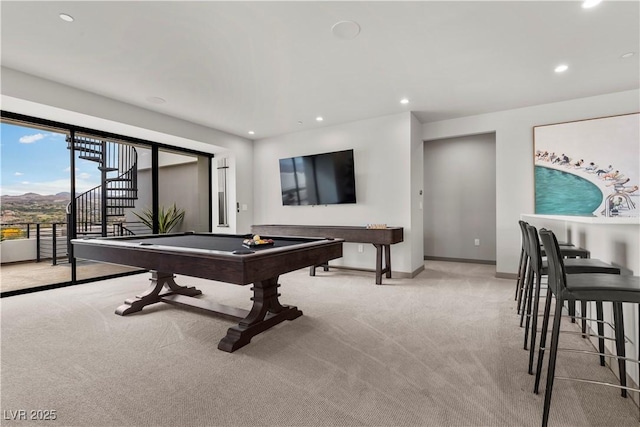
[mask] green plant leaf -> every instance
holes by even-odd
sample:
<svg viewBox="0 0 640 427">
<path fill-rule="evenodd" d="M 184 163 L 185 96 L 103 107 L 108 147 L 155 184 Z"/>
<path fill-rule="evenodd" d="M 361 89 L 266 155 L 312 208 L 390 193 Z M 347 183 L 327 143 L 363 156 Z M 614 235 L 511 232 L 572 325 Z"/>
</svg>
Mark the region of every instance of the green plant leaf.
<svg viewBox="0 0 640 427">
<path fill-rule="evenodd" d="M 158 216 L 158 232 L 161 234 L 169 233 L 173 228 L 183 221 L 185 214 L 185 209 L 178 209 L 175 203 L 166 210 L 164 206 L 159 209 Z M 142 210 L 140 214 L 133 212 L 145 225 L 151 229 L 153 229 L 153 213 L 151 209 L 146 208 Z"/>
</svg>

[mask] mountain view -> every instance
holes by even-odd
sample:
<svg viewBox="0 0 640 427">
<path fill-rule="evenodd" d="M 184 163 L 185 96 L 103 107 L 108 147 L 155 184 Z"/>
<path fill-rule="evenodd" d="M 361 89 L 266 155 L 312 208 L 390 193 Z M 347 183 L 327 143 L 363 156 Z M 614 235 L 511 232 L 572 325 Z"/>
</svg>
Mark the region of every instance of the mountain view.
<svg viewBox="0 0 640 427">
<path fill-rule="evenodd" d="M 7 224 L 24 223 L 43 223 L 66 222 L 66 207 L 70 202 L 70 192 L 61 192 L 54 195 L 42 195 L 34 193 L 28 193 L 16 196 L 6 195 L 0 196 L 0 221 L 3 225 Z"/>
</svg>

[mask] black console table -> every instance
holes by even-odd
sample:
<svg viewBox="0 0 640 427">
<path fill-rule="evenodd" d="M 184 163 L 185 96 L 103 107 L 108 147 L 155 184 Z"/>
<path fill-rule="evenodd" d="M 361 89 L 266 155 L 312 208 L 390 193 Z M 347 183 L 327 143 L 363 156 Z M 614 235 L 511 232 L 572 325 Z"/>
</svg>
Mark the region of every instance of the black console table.
<svg viewBox="0 0 640 427">
<path fill-rule="evenodd" d="M 252 225 L 252 233 L 268 236 L 328 237 L 344 239 L 345 242 L 362 243 L 368 243 L 373 244 L 376 249 L 376 284 L 382 284 L 382 275 L 385 273 L 387 278 L 391 278 L 391 268 L 390 245 L 403 241 L 403 227 L 369 228 L 362 226 L 327 226 L 305 225 L 278 225 L 271 224 L 267 225 Z M 316 266 L 311 266 L 311 275 L 315 275 L 315 270 Z"/>
</svg>

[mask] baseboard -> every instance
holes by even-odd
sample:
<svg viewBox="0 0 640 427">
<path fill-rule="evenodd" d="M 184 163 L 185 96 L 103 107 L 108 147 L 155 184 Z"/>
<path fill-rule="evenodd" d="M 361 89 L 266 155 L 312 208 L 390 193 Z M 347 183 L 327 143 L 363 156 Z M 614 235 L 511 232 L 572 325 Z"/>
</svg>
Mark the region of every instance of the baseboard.
<svg viewBox="0 0 640 427">
<path fill-rule="evenodd" d="M 512 273 L 496 272 L 495 276 L 496 278 L 509 279 L 516 280 L 518 276 L 517 275 L 516 273 Z"/>
<path fill-rule="evenodd" d="M 392 278 L 413 278 L 417 275 L 424 270 L 424 265 L 410 273 L 408 272 L 393 271 L 393 269 L 391 273 Z M 354 267 L 335 265 L 331 265 L 330 263 L 329 268 L 332 269 L 340 269 L 358 271 L 364 272 L 371 273 L 375 274 L 377 270 L 373 269 Z M 383 279 L 385 278 L 383 274 Z"/>
<path fill-rule="evenodd" d="M 409 278 L 413 278 L 423 271 L 425 270 L 424 264 L 417 269 L 412 272 Z M 404 273 L 399 273 L 402 274 L 406 274 Z"/>
<path fill-rule="evenodd" d="M 396 272 L 392 271 L 392 278 L 406 278 L 411 279 L 415 277 L 423 271 L 425 270 L 424 264 L 417 269 L 410 273 L 408 272 Z"/>
<path fill-rule="evenodd" d="M 442 261 L 451 262 L 472 263 L 479 264 L 496 265 L 496 260 L 482 260 L 474 259 L 458 258 L 440 257 L 428 256 L 424 256 L 424 260 Z"/>
</svg>

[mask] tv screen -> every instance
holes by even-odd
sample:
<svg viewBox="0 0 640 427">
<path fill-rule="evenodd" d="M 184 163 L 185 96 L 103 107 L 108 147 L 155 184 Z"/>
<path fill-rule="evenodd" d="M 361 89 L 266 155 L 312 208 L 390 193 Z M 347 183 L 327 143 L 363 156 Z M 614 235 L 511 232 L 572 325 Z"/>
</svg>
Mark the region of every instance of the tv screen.
<svg viewBox="0 0 640 427">
<path fill-rule="evenodd" d="M 353 149 L 335 152 L 281 159 L 280 160 L 280 174 L 283 205 L 318 205 L 356 203 L 356 198 L 354 164 Z"/>
</svg>

